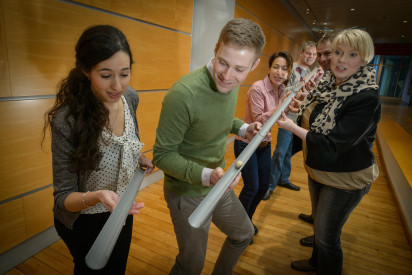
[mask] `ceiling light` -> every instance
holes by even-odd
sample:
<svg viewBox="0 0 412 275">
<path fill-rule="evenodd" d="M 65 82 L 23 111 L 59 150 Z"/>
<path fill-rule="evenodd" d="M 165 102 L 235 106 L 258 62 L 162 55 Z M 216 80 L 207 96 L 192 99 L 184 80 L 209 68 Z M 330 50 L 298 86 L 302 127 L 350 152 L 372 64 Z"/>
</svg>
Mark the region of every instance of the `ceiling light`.
<svg viewBox="0 0 412 275">
<path fill-rule="evenodd" d="M 405 38 L 405 35 L 401 35 L 402 38 Z"/>
<path fill-rule="evenodd" d="M 309 8 L 307 9 L 306 10 L 306 11 L 307 16 L 310 12 Z"/>
<path fill-rule="evenodd" d="M 404 20 L 403 23 L 407 23 L 407 20 Z"/>
<path fill-rule="evenodd" d="M 350 11 L 355 11 L 355 9 L 353 8 L 351 8 Z"/>
</svg>

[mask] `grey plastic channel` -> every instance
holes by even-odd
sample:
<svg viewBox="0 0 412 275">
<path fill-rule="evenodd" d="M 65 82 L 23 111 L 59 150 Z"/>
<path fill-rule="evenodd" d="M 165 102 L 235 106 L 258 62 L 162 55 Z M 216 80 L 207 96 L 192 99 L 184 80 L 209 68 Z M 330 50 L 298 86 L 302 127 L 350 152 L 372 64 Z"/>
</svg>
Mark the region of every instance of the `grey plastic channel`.
<svg viewBox="0 0 412 275">
<path fill-rule="evenodd" d="M 85 261 L 88 267 L 95 270 L 102 269 L 107 263 L 121 230 L 124 225 L 129 211 L 137 194 L 144 177 L 146 171 L 139 167 L 120 200 L 106 222 L 94 243 L 86 256 Z"/>
</svg>

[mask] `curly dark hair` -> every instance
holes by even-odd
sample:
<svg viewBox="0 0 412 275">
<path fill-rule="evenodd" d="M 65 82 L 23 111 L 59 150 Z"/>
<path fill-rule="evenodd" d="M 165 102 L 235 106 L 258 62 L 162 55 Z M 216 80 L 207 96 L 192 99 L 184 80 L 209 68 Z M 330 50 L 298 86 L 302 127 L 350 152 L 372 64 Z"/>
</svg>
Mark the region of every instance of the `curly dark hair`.
<svg viewBox="0 0 412 275">
<path fill-rule="evenodd" d="M 69 125 L 71 133 L 69 142 L 73 145 L 74 149 L 70 156 L 72 168 L 71 170 L 78 173 L 90 170 L 97 170 L 101 159 L 102 155 L 99 149 L 98 141 L 104 127 L 108 125 L 109 121 L 109 110 L 94 95 L 91 89 L 91 83 L 85 73 L 89 73 L 94 66 L 112 56 L 117 52 L 122 51 L 128 54 L 130 58 L 130 64 L 133 63 L 130 47 L 124 34 L 118 29 L 112 26 L 106 25 L 99 25 L 90 27 L 83 32 L 78 41 L 75 48 L 76 54 L 76 66 L 72 69 L 67 77 L 60 82 L 54 106 L 45 113 L 45 123 L 43 129 L 43 141 L 47 128 L 52 124 L 53 118 L 57 111 L 68 107 L 68 111 L 64 121 Z"/>
</svg>

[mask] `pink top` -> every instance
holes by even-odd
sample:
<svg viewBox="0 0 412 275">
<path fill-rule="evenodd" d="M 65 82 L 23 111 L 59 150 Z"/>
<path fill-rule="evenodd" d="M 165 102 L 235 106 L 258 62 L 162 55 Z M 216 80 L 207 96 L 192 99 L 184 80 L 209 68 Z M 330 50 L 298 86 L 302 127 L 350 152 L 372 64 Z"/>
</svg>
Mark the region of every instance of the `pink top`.
<svg viewBox="0 0 412 275">
<path fill-rule="evenodd" d="M 275 92 L 270 81 L 269 76 L 266 76 L 263 80 L 259 80 L 252 85 L 247 94 L 246 107 L 245 117 L 244 120 L 246 123 L 259 122 L 263 125 L 265 124 L 272 114 L 271 111 L 275 108 L 281 103 L 283 98 L 285 94 L 285 87 L 282 83 L 279 87 L 279 91 Z M 236 136 L 235 138 L 243 141 L 248 143 L 249 141 Z M 263 141 L 271 141 L 271 138 L 265 137 Z"/>
</svg>

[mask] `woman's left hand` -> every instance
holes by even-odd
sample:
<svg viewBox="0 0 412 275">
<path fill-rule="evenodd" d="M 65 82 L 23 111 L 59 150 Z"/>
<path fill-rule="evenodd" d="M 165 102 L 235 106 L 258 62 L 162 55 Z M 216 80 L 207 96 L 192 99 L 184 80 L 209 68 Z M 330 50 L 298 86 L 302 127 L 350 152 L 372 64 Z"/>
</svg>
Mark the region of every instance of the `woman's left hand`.
<svg viewBox="0 0 412 275">
<path fill-rule="evenodd" d="M 318 84 L 322 77 L 323 77 L 324 73 L 324 71 L 322 67 L 320 66 L 319 65 L 318 70 L 315 74 L 314 78 L 313 79 L 316 84 Z"/>
<path fill-rule="evenodd" d="M 288 107 L 289 107 L 289 110 L 295 113 L 297 113 L 299 110 L 301 103 L 302 102 L 297 99 L 293 97 L 292 100 L 292 101 Z"/>
<path fill-rule="evenodd" d="M 286 116 L 285 112 L 282 112 L 282 114 L 280 118 L 279 118 L 277 122 L 279 126 L 279 127 L 292 132 L 292 127 L 296 124 L 293 121 Z"/>
<path fill-rule="evenodd" d="M 131 215 L 140 213 L 140 209 L 144 208 L 144 203 L 142 202 L 134 202 L 130 209 L 128 214 Z"/>
<path fill-rule="evenodd" d="M 305 129 L 301 127 L 300 127 L 291 120 L 292 119 L 287 118 L 286 114 L 283 112 L 281 117 L 279 118 L 277 122 L 279 126 L 279 127 L 291 132 L 300 138 L 304 141 L 306 140 L 306 136 L 308 132 L 309 131 Z"/>
<path fill-rule="evenodd" d="M 301 88 L 305 90 L 307 94 L 315 88 L 317 84 L 314 80 L 315 79 L 310 79 L 307 83 L 306 82 L 304 86 L 305 87 Z"/>
<path fill-rule="evenodd" d="M 139 161 L 138 162 L 141 166 L 146 168 L 146 174 L 149 174 L 154 170 L 155 166 L 152 159 L 146 158 L 142 152 L 139 157 Z"/>
<path fill-rule="evenodd" d="M 305 84 L 305 89 L 308 91 L 312 91 L 317 85 L 323 76 L 324 74 L 324 72 L 321 66 L 320 65 L 317 71 L 313 77 Z"/>
</svg>

